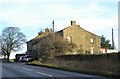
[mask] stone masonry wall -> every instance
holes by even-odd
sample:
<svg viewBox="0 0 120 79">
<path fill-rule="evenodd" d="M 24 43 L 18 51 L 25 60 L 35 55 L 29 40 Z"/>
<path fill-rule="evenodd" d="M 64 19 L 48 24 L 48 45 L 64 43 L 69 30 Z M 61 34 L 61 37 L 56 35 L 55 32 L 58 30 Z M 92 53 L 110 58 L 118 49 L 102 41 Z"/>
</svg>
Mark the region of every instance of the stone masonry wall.
<svg viewBox="0 0 120 79">
<path fill-rule="evenodd" d="M 78 25 L 77 26 L 74 20 L 73 23 L 71 21 L 71 26 L 70 26 L 67 28 L 63 30 L 63 34 L 65 35 L 63 35 L 66 40 L 68 37 L 71 37 L 71 41 L 77 45 L 77 49 L 82 52 L 76 52 L 79 53 L 93 53 L 91 54 L 96 53 L 98 53 L 100 49 L 100 37 L 92 33 L 85 30 Z"/>
</svg>

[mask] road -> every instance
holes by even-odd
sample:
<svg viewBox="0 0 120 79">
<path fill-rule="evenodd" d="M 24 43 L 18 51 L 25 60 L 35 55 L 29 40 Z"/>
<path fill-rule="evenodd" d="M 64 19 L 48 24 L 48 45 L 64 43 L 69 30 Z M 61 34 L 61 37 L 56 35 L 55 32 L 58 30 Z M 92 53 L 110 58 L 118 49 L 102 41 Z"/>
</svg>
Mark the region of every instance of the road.
<svg viewBox="0 0 120 79">
<path fill-rule="evenodd" d="M 111 78 L 106 78 L 104 77 L 92 75 L 83 74 L 72 72 L 65 71 L 61 70 L 48 68 L 44 67 L 40 67 L 27 65 L 20 63 L 2 63 L 2 68 L 0 69 L 2 69 L 0 73 L 2 73 L 1 75 L 3 79 L 8 79 L 6 78 L 10 79 L 10 78 L 15 79 L 19 78 L 22 79 L 26 78 L 31 79 L 29 78 L 34 79 L 55 79 L 53 78 L 58 79 L 82 79 L 80 78 L 84 79 L 86 78 L 89 79 L 97 79 L 95 78 L 99 79 L 97 78 L 102 79 L 109 79 Z"/>
</svg>

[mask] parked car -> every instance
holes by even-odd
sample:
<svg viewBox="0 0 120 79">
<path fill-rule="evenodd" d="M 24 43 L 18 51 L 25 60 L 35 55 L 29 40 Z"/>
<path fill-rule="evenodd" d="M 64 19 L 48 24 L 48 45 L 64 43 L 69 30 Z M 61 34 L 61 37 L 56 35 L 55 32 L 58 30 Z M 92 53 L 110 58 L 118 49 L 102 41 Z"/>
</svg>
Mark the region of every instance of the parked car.
<svg viewBox="0 0 120 79">
<path fill-rule="evenodd" d="M 23 56 L 28 55 L 26 54 L 16 54 L 15 57 L 15 61 L 18 62 L 19 62 L 20 57 Z"/>
<path fill-rule="evenodd" d="M 24 55 L 26 56 L 22 56 L 19 58 L 19 62 L 29 62 L 33 60 L 32 56 L 30 55 Z"/>
</svg>

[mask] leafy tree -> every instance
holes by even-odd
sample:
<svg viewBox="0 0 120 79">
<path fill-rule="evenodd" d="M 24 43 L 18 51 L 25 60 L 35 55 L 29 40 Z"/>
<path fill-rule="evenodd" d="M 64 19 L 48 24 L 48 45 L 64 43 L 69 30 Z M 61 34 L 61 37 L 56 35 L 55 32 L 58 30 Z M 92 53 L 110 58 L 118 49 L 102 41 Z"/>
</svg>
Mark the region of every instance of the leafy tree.
<svg viewBox="0 0 120 79">
<path fill-rule="evenodd" d="M 2 35 L 1 39 L 2 37 L 1 42 L 1 46 L 2 54 L 3 52 L 4 56 L 7 56 L 7 61 L 9 61 L 9 57 L 11 52 L 13 51 L 17 51 L 22 49 L 22 45 L 26 42 L 26 37 L 21 31 L 20 33 L 20 29 L 17 27 L 6 27 L 8 28 L 4 28 L 4 30 L 2 31 Z"/>
<path fill-rule="evenodd" d="M 104 48 L 111 49 L 111 47 L 110 40 L 107 39 L 106 41 L 106 39 L 102 34 L 101 39 L 101 48 Z"/>
</svg>

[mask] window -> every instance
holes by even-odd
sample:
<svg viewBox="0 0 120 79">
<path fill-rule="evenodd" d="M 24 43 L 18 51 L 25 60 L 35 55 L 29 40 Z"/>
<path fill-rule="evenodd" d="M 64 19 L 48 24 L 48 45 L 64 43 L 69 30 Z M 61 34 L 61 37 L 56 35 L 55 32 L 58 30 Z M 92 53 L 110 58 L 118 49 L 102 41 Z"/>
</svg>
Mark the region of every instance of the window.
<svg viewBox="0 0 120 79">
<path fill-rule="evenodd" d="M 33 47 L 34 51 L 36 47 L 35 46 L 34 44 Z"/>
<path fill-rule="evenodd" d="M 72 37 L 70 35 L 68 38 L 67 36 L 67 41 L 70 43 L 72 43 Z"/>
<path fill-rule="evenodd" d="M 90 43 L 94 43 L 94 39 L 90 39 Z"/>
<path fill-rule="evenodd" d="M 91 46 L 91 54 L 94 54 L 94 50 Z"/>
</svg>

